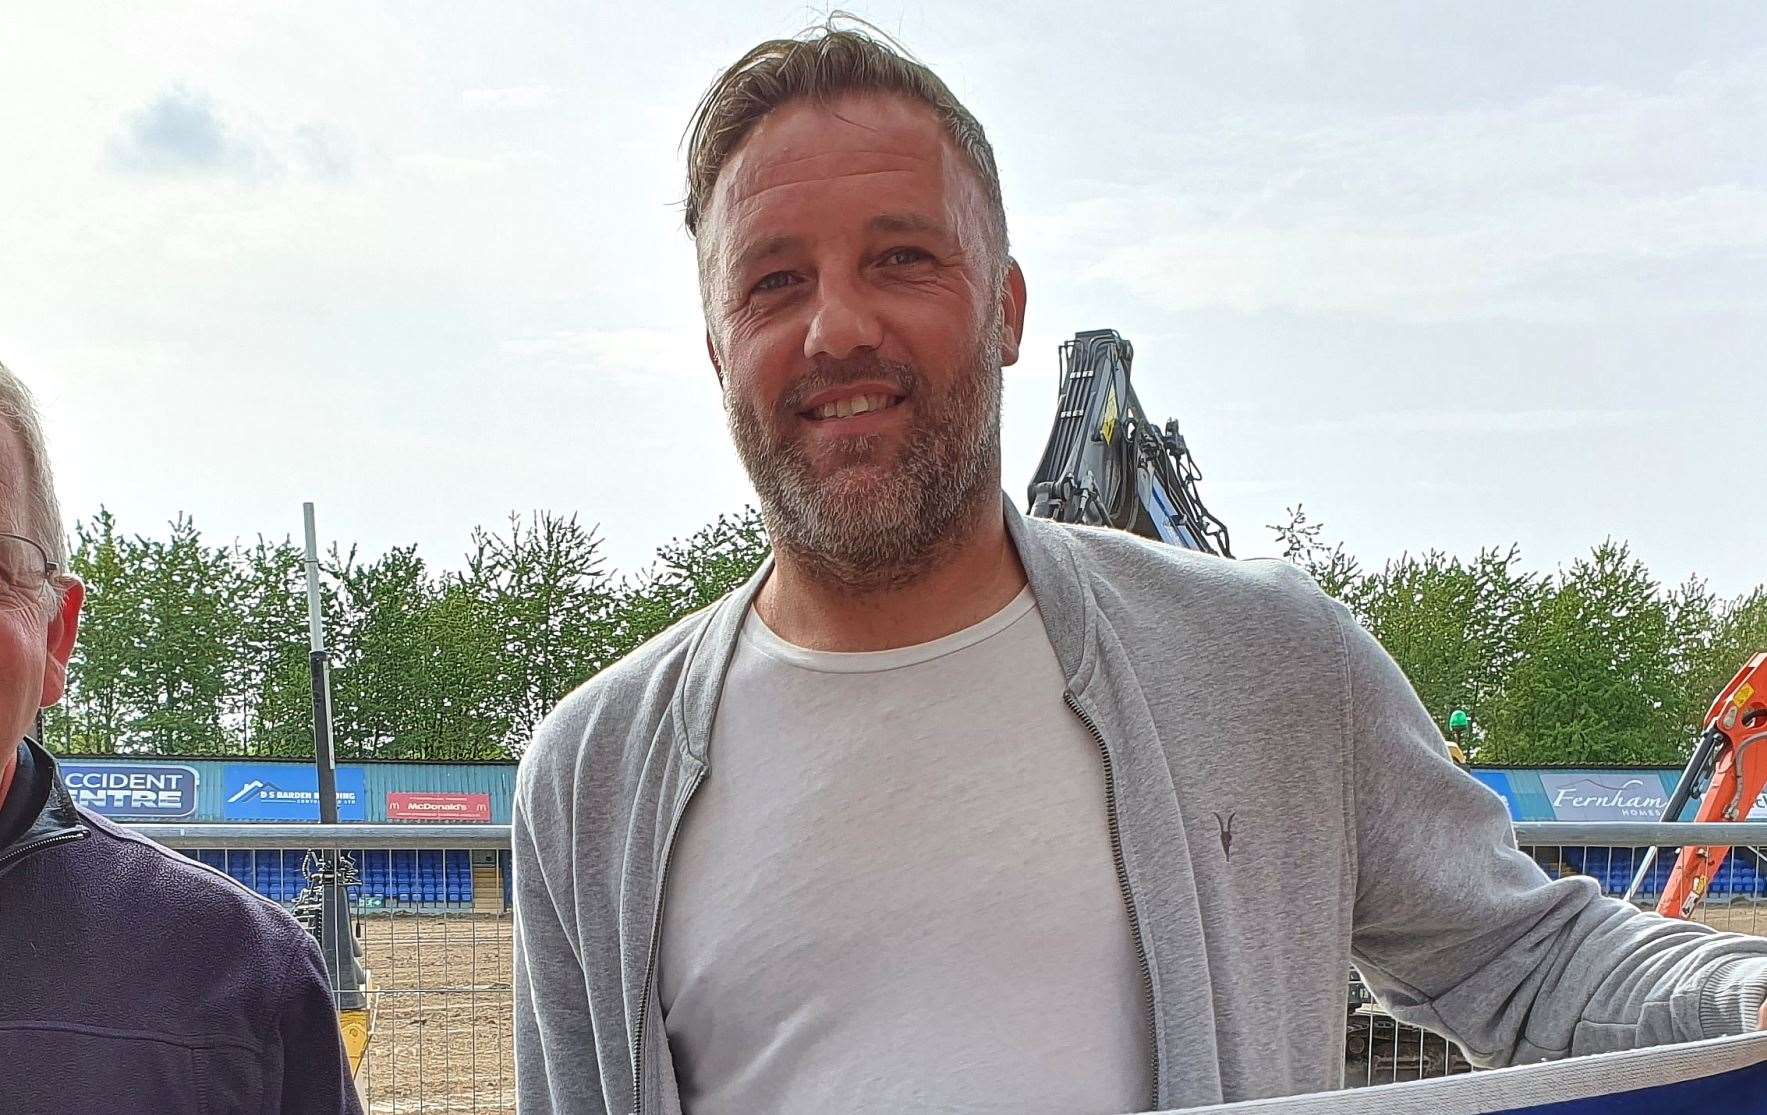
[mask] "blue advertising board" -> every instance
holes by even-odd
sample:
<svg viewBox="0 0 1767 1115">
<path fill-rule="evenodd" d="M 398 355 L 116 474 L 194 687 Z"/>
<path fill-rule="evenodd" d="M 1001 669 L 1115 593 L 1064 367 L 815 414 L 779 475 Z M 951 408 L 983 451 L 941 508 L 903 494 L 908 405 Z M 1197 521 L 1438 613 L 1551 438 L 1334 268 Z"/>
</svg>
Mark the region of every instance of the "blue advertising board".
<svg viewBox="0 0 1767 1115">
<path fill-rule="evenodd" d="M 1475 779 L 1500 796 L 1509 810 L 1512 819 L 1517 819 L 1520 815 L 1516 798 L 1504 773 L 1499 771 L 1473 771 L 1472 774 Z"/>
<path fill-rule="evenodd" d="M 317 772 L 313 767 L 294 764 L 228 764 L 223 768 L 222 811 L 224 820 L 311 822 L 319 820 Z M 367 797 L 364 773 L 359 769 L 339 768 L 336 773 L 339 821 L 365 821 Z"/>
<path fill-rule="evenodd" d="M 70 793 L 77 804 L 103 816 L 117 819 L 163 821 L 186 819 L 193 816 L 197 807 L 198 774 L 192 767 L 180 765 L 146 765 L 135 763 L 103 763 L 62 761 L 58 765 Z"/>
</svg>

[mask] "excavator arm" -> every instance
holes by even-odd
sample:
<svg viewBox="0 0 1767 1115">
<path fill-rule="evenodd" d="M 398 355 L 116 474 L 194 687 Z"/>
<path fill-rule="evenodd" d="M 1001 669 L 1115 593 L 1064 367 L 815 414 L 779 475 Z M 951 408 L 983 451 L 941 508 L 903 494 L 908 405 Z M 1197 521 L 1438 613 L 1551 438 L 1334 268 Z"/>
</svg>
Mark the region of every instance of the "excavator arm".
<svg viewBox="0 0 1767 1115">
<path fill-rule="evenodd" d="M 1693 754 L 1666 808 L 1663 820 L 1677 820 L 1687 802 L 1700 795 L 1695 821 L 1743 821 L 1767 784 L 1767 737 L 1767 652 L 1753 656 L 1714 699 Z M 1726 846 L 1690 846 L 1682 849 L 1657 905 L 1657 913 L 1671 917 L 1689 919 L 1706 894 L 1730 849 Z M 1655 848 L 1646 856 L 1625 897 L 1632 899 L 1649 875 Z"/>
<path fill-rule="evenodd" d="M 1029 490 L 1030 514 L 1059 521 L 1112 526 L 1152 539 L 1223 556 L 1231 556 L 1227 527 L 1204 507 L 1195 487 L 1201 476 L 1174 419 L 1161 428 L 1147 418 L 1129 381 L 1134 347 L 1114 330 L 1082 331 L 1062 346 L 1057 419 Z"/>
</svg>

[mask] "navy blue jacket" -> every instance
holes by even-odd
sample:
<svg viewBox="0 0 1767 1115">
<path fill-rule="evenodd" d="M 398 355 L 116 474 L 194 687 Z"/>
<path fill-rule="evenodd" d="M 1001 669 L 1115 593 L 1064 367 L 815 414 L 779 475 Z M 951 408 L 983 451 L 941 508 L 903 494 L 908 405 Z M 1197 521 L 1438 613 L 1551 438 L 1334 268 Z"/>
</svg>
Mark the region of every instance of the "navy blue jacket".
<svg viewBox="0 0 1767 1115">
<path fill-rule="evenodd" d="M 47 793 L 34 821 L 0 848 L 0 1114 L 71 1113 L 357 1115 L 361 1111 L 341 1044 L 324 964 L 316 941 L 284 910 L 213 870 L 142 839 L 73 804 L 49 754 L 26 740 L 29 755 L 9 796 Z"/>
</svg>

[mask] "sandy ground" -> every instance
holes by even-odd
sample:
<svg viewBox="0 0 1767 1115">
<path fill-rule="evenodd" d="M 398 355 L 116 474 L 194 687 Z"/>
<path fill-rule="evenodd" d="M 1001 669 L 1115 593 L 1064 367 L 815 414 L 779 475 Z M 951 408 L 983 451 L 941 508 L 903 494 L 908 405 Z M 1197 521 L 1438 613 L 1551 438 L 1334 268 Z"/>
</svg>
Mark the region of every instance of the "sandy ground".
<svg viewBox="0 0 1767 1115">
<path fill-rule="evenodd" d="M 368 1054 L 358 1075 L 358 1085 L 370 1113 L 443 1112 L 501 1113 L 514 1111 L 511 998 L 511 919 L 506 915 L 466 915 L 445 917 L 377 916 L 363 919 L 365 959 L 378 992 L 376 1017 Z"/>
</svg>

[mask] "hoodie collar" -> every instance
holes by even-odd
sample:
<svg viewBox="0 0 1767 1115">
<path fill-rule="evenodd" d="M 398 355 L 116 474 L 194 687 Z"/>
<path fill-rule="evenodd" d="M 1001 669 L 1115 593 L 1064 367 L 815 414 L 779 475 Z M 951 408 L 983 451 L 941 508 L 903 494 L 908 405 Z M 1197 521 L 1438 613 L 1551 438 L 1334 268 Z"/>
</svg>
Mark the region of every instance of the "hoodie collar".
<svg viewBox="0 0 1767 1115">
<path fill-rule="evenodd" d="M 1065 527 L 1024 516 L 1003 492 L 1004 519 L 1009 539 L 1016 549 L 1068 687 L 1078 690 L 1089 661 L 1086 651 L 1093 641 L 1094 608 L 1086 607 L 1089 590 L 1080 573 L 1075 546 Z M 717 706 L 747 613 L 775 564 L 770 554 L 748 580 L 721 600 L 691 638 L 683 681 L 672 704 L 687 753 L 695 761 L 705 764 Z"/>
<path fill-rule="evenodd" d="M 41 810 L 31 825 L 12 844 L 0 848 L 0 874 L 4 874 L 15 863 L 36 848 L 83 837 L 90 831 L 82 820 L 53 757 L 35 741 L 27 737 L 22 742 L 30 752 L 37 777 L 46 778 L 50 781 L 50 791 Z"/>
</svg>

